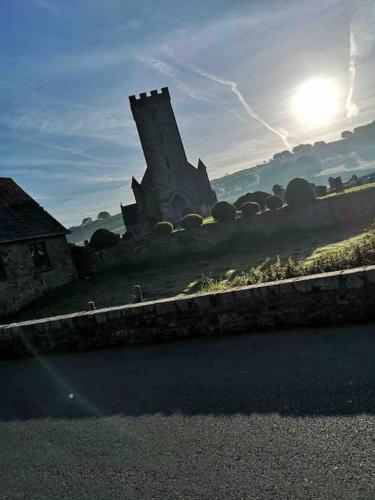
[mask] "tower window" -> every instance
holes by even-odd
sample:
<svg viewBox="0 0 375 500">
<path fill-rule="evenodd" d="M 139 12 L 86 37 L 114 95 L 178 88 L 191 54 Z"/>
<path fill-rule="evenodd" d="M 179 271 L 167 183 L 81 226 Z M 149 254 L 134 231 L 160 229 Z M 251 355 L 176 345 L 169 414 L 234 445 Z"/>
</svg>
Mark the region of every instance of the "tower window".
<svg viewBox="0 0 375 500">
<path fill-rule="evenodd" d="M 164 143 L 164 139 L 162 135 L 163 134 L 159 134 L 160 142 L 162 145 Z"/>
<path fill-rule="evenodd" d="M 49 270 L 51 266 L 49 257 L 44 242 L 39 242 L 41 243 L 30 244 L 29 249 L 34 266 L 37 271 L 44 271 Z"/>
<path fill-rule="evenodd" d="M 166 164 L 168 169 L 172 168 L 171 167 L 170 163 L 168 159 L 166 159 Z"/>
<path fill-rule="evenodd" d="M 157 114 L 157 110 L 154 108 L 152 108 L 151 111 L 151 117 L 154 119 L 156 119 L 158 115 Z"/>
<path fill-rule="evenodd" d="M 8 277 L 7 276 L 5 268 L 4 263 L 1 257 L 0 258 L 0 281 L 3 280 L 4 280 Z"/>
</svg>

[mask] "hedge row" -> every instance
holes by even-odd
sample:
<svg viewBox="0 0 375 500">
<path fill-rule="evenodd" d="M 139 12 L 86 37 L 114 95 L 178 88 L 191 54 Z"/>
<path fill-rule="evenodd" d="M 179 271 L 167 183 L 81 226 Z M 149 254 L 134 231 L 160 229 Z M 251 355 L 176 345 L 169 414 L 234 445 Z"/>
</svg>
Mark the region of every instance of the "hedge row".
<svg viewBox="0 0 375 500">
<path fill-rule="evenodd" d="M 271 211 L 275 211 L 279 209 L 284 205 L 281 196 L 275 194 L 270 196 L 264 196 L 260 199 L 260 203 L 253 201 L 248 201 L 249 196 L 246 195 L 239 200 L 243 201 L 242 206 L 235 205 L 225 201 L 218 201 L 212 208 L 211 215 L 219 223 L 233 221 L 236 217 L 237 213 L 237 209 L 241 209 L 243 217 L 251 217 L 255 215 L 265 208 Z M 285 202 L 292 207 L 304 207 L 315 201 L 316 195 L 309 182 L 301 178 L 295 178 L 290 181 L 286 189 L 284 196 Z M 90 245 L 96 249 L 102 249 L 117 244 L 119 240 L 119 236 L 105 229 L 98 229 L 91 238 Z M 192 213 L 184 216 L 180 223 L 181 227 L 187 230 L 191 229 L 198 228 L 203 224 L 203 219 L 201 215 Z M 160 221 L 154 227 L 154 233 L 161 236 L 170 234 L 174 229 L 173 223 L 166 221 Z"/>
</svg>

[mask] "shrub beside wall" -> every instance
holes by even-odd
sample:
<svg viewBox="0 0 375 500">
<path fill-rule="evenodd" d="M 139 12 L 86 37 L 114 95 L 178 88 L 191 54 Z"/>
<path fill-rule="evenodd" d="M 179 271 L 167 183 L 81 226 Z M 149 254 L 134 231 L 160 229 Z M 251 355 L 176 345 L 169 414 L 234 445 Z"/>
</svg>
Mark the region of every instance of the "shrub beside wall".
<svg viewBox="0 0 375 500">
<path fill-rule="evenodd" d="M 117 266 L 132 267 L 156 260 L 162 260 L 169 261 L 174 258 L 179 259 L 182 255 L 187 258 L 193 255 L 212 255 L 215 251 L 218 255 L 239 248 L 248 248 L 250 242 L 261 244 L 272 239 L 279 241 L 287 234 L 292 233 L 296 235 L 306 231 L 318 231 L 348 226 L 363 221 L 369 222 L 374 219 L 375 209 L 375 188 L 348 193 L 342 196 L 323 198 L 305 207 L 297 208 L 285 206 L 278 210 L 262 212 L 249 218 L 243 217 L 234 220 L 229 224 L 206 224 L 196 231 L 176 231 L 165 238 L 156 238 L 152 235 L 139 239 L 126 241 L 100 252 L 91 251 L 91 268 L 94 273 Z"/>
<path fill-rule="evenodd" d="M 317 185 L 315 191 L 317 196 L 319 197 L 323 197 L 327 195 L 328 193 L 327 186 L 323 185 Z"/>
<path fill-rule="evenodd" d="M 225 201 L 220 201 L 215 204 L 212 209 L 212 216 L 216 221 L 221 222 L 231 221 L 235 219 L 236 217 L 236 207 L 230 203 Z"/>
<path fill-rule="evenodd" d="M 154 227 L 154 233 L 160 236 L 166 235 L 171 234 L 174 228 L 172 223 L 165 221 L 161 221 L 163 222 L 158 222 Z"/>
<path fill-rule="evenodd" d="M 273 211 L 278 209 L 282 207 L 283 205 L 283 203 L 281 197 L 276 195 L 272 195 L 266 199 L 266 206 L 269 210 Z"/>
<path fill-rule="evenodd" d="M 288 205 L 292 207 L 304 207 L 315 201 L 316 197 L 315 193 L 313 189 L 307 180 L 300 178 L 295 178 L 290 181 L 287 187 L 285 194 L 285 199 Z"/>
<path fill-rule="evenodd" d="M 261 191 L 257 191 L 252 193 L 248 193 L 240 197 L 234 204 L 238 210 L 241 209 L 242 205 L 247 202 L 253 202 L 258 203 L 262 211 L 266 208 L 266 200 L 270 195 L 270 193 L 268 193 Z"/>
<path fill-rule="evenodd" d="M 260 212 L 260 207 L 258 203 L 254 202 L 247 202 L 243 204 L 241 208 L 244 217 L 251 217 L 255 215 Z"/>
<path fill-rule="evenodd" d="M 90 246 L 96 250 L 107 248 L 116 245 L 120 240 L 120 236 L 106 229 L 99 229 L 95 231 L 90 240 Z"/>
<path fill-rule="evenodd" d="M 203 223 L 203 217 L 198 214 L 187 214 L 189 215 L 185 215 L 181 221 L 181 225 L 184 229 L 188 229 L 199 228 Z"/>
</svg>

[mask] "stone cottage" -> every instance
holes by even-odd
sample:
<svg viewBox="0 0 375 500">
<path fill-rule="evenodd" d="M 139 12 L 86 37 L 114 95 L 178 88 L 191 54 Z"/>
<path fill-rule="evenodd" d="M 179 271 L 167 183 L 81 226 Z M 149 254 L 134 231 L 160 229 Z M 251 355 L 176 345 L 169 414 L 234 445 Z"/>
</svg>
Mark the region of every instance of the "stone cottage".
<svg viewBox="0 0 375 500">
<path fill-rule="evenodd" d="M 132 188 L 136 203 L 122 207 L 124 223 L 130 236 L 140 236 L 150 231 L 156 222 L 163 220 L 167 220 L 175 223 L 180 221 L 183 216 L 189 213 L 198 213 L 204 216 L 209 215 L 211 208 L 216 201 L 216 193 L 212 190 L 205 165 L 199 160 L 197 168 L 188 162 L 175 117 L 172 106 L 168 88 L 162 88 L 160 92 L 153 90 L 149 96 L 145 93 L 141 93 L 139 97 L 133 96 L 129 97 L 132 112 L 137 127 L 147 166 L 146 171 L 140 183 L 133 177 Z"/>
<path fill-rule="evenodd" d="M 10 178 L 0 178 L 0 318 L 16 313 L 24 306 L 41 297 L 48 292 L 60 286 L 71 282 L 77 277 L 75 268 L 66 236 L 69 232 Z"/>
</svg>

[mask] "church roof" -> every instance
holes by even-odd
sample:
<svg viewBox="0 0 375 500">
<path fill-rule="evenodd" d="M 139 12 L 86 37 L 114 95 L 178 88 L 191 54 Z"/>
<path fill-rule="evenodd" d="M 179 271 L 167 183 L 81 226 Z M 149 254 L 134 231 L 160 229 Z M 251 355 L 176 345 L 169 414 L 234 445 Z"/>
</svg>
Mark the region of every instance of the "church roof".
<svg viewBox="0 0 375 500">
<path fill-rule="evenodd" d="M 147 168 L 141 182 L 141 187 L 146 189 L 150 187 L 152 187 L 153 181 L 152 183 L 152 178 L 150 170 Z"/>
<path fill-rule="evenodd" d="M 64 227 L 46 211 L 32 198 L 24 191 L 10 178 L 0 178 L 0 243 L 7 243 L 27 239 L 67 234 L 70 232 Z"/>
<path fill-rule="evenodd" d="M 204 169 L 206 169 L 206 167 L 202 160 L 199 157 L 198 164 L 198 168 L 199 170 Z"/>
<path fill-rule="evenodd" d="M 122 206 L 122 212 L 125 225 L 126 226 L 135 224 L 139 222 L 139 214 L 138 205 L 135 203 L 126 206 Z"/>
<path fill-rule="evenodd" d="M 131 182 L 132 189 L 133 189 L 140 186 L 139 183 L 135 177 L 133 175 L 132 180 L 132 184 Z"/>
<path fill-rule="evenodd" d="M 134 192 L 135 189 L 147 190 L 146 191 L 153 187 L 152 175 L 151 175 L 150 171 L 147 167 L 146 170 L 140 183 L 133 176 L 131 186 Z"/>
</svg>

